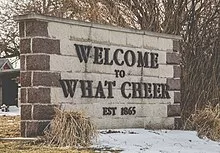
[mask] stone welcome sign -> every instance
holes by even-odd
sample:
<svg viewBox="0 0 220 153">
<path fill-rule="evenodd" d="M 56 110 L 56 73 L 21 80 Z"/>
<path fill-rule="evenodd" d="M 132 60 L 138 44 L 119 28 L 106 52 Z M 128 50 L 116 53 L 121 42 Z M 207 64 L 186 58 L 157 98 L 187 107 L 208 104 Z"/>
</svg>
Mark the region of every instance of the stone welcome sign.
<svg viewBox="0 0 220 153">
<path fill-rule="evenodd" d="M 66 110 L 81 111 L 91 118 L 91 119 L 99 129 L 114 128 L 178 128 L 180 109 L 180 72 L 179 43 L 180 37 L 156 33 L 114 27 L 51 17 L 36 15 L 24 15 L 15 17 L 15 20 L 19 22 L 21 61 L 21 132 L 22 136 L 28 137 L 40 135 L 52 118 L 56 107 Z"/>
</svg>

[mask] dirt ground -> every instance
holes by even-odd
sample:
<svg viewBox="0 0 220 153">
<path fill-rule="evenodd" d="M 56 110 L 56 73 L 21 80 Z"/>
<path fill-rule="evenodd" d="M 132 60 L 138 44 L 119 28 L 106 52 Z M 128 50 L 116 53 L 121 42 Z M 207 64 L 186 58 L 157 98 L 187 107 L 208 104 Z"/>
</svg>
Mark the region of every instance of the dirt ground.
<svg viewBox="0 0 220 153">
<path fill-rule="evenodd" d="M 93 153 L 96 151 L 92 150 L 79 150 L 72 148 L 61 148 L 49 146 L 42 143 L 36 142 L 32 142 L 12 141 L 1 141 L 0 139 L 0 153 L 21 153 L 19 152 L 26 153 L 65 153 Z M 7 138 L 20 137 L 20 116 L 0 116 L 0 138 Z"/>
</svg>

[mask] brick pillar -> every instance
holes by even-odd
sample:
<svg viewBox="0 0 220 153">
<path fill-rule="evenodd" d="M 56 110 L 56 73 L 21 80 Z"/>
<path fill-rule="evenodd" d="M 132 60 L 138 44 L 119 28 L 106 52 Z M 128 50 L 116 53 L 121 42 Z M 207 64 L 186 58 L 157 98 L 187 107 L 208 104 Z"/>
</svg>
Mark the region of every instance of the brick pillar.
<svg viewBox="0 0 220 153">
<path fill-rule="evenodd" d="M 181 60 L 179 52 L 180 50 L 180 42 L 176 40 L 174 40 L 173 43 L 173 52 L 172 52 L 167 53 L 166 62 L 169 65 L 173 65 L 173 77 L 171 78 L 167 78 L 167 82 L 170 91 L 174 91 L 174 103 L 167 106 L 167 113 L 168 117 L 174 117 L 174 128 L 177 129 L 181 128 L 181 117 L 180 119 L 181 111 L 180 107 L 181 97 L 180 89 L 181 91 L 181 82 L 180 84 L 181 73 L 180 62 Z"/>
<path fill-rule="evenodd" d="M 21 53 L 20 57 L 21 61 L 21 71 L 20 75 L 21 79 L 21 136 L 26 137 L 33 137 L 38 136 L 43 134 L 43 131 L 53 117 L 55 112 L 54 108 L 57 107 L 51 103 L 51 98 L 50 94 L 51 90 L 51 87 L 59 87 L 60 73 L 58 72 L 50 72 L 50 54 L 60 54 L 60 41 L 56 39 L 49 38 L 47 29 L 48 23 L 44 21 L 23 19 L 19 20 L 20 44 L 20 49 Z"/>
</svg>

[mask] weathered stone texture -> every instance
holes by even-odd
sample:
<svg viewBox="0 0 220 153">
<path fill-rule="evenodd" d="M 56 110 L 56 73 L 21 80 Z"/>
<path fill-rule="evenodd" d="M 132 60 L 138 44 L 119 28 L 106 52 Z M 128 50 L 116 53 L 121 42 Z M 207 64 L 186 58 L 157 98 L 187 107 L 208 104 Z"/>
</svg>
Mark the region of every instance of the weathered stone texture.
<svg viewBox="0 0 220 153">
<path fill-rule="evenodd" d="M 21 88 L 20 92 L 21 96 L 21 103 L 26 103 L 27 101 L 26 97 L 27 93 L 26 92 L 26 88 Z"/>
<path fill-rule="evenodd" d="M 21 71 L 20 76 L 21 80 L 20 78 L 21 83 L 21 87 L 27 87 L 31 86 L 31 72 L 22 72 Z"/>
<path fill-rule="evenodd" d="M 32 43 L 32 49 L 33 53 L 40 53 L 55 54 L 60 54 L 60 42 L 59 40 L 44 38 L 33 38 Z"/>
<path fill-rule="evenodd" d="M 173 43 L 173 51 L 176 52 L 180 52 L 180 41 L 178 40 L 174 40 Z"/>
<path fill-rule="evenodd" d="M 51 98 L 50 97 L 50 88 L 29 88 L 28 91 L 28 103 L 50 103 Z"/>
<path fill-rule="evenodd" d="M 20 21 L 22 22 L 19 22 L 19 37 L 24 37 L 24 25 L 25 25 L 24 21 Z"/>
<path fill-rule="evenodd" d="M 180 64 L 181 59 L 179 54 L 177 53 L 167 53 L 167 64 L 178 64 L 176 65 Z"/>
<path fill-rule="evenodd" d="M 42 136 L 43 134 L 43 132 L 48 125 L 49 123 L 49 121 L 22 121 L 21 124 L 21 136 L 24 137 L 31 137 Z"/>
<path fill-rule="evenodd" d="M 174 92 L 174 103 L 181 103 L 181 93 L 179 92 Z"/>
<path fill-rule="evenodd" d="M 183 122 L 181 118 L 179 117 L 175 117 L 174 120 L 174 129 L 178 129 L 176 130 L 182 129 L 183 125 Z"/>
<path fill-rule="evenodd" d="M 20 53 L 23 54 L 31 53 L 31 39 L 29 38 L 25 39 L 21 39 L 20 42 Z"/>
<path fill-rule="evenodd" d="M 48 71 L 50 68 L 50 56 L 48 55 L 29 55 L 26 57 L 26 61 L 27 65 L 26 63 L 27 70 L 41 70 Z"/>
<path fill-rule="evenodd" d="M 21 120 L 31 120 L 32 119 L 31 115 L 32 111 L 32 105 L 21 105 Z"/>
<path fill-rule="evenodd" d="M 176 116 L 180 116 L 181 111 L 180 107 L 181 106 L 176 104 L 174 105 L 168 105 L 167 108 L 167 116 L 170 117 Z"/>
<path fill-rule="evenodd" d="M 29 35 L 29 37 L 34 36 L 43 36 L 47 37 L 48 35 L 48 31 L 47 29 L 48 23 L 46 22 L 34 20 L 27 20 L 25 21 L 26 27 L 26 34 L 27 38 Z"/>
<path fill-rule="evenodd" d="M 26 60 L 25 62 L 26 58 L 25 55 L 20 55 L 20 69 L 21 71 L 25 71 L 26 67 Z"/>
<path fill-rule="evenodd" d="M 175 64 L 174 69 L 174 78 L 180 78 L 181 76 L 181 67 L 180 66 L 176 66 Z"/>
<path fill-rule="evenodd" d="M 33 114 L 33 119 L 36 120 L 51 120 L 55 114 L 55 106 L 53 105 L 34 105 Z"/>
<path fill-rule="evenodd" d="M 33 79 L 33 86 L 53 86 L 60 87 L 60 85 L 59 81 L 61 78 L 59 73 L 45 72 L 34 72 Z"/>
<path fill-rule="evenodd" d="M 181 87 L 180 83 L 180 79 L 178 79 L 168 78 L 167 81 L 167 85 L 169 86 L 169 90 L 180 90 L 180 85 Z"/>
</svg>

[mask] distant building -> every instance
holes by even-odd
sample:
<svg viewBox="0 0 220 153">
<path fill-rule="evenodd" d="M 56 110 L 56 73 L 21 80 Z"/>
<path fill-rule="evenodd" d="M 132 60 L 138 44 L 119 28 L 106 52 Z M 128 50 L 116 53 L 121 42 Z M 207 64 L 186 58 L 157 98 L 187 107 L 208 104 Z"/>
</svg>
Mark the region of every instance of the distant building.
<svg viewBox="0 0 220 153">
<path fill-rule="evenodd" d="M 13 69 L 13 67 L 9 60 L 4 58 L 0 58 L 0 106 L 3 104 L 11 106 L 12 105 L 18 105 L 18 82 L 20 74 L 20 70 L 18 69 Z"/>
</svg>

